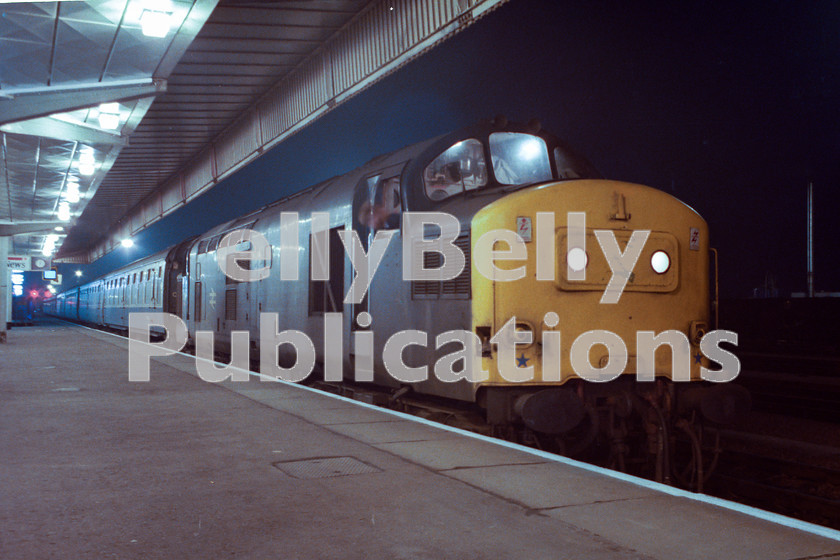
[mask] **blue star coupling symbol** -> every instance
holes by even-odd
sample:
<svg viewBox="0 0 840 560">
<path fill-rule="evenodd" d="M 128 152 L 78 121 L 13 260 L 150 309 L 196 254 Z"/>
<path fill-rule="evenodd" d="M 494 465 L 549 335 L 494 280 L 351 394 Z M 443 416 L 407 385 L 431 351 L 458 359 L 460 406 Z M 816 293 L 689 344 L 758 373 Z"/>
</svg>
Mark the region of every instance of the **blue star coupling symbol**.
<svg viewBox="0 0 840 560">
<path fill-rule="evenodd" d="M 517 363 L 517 367 L 526 367 L 528 362 L 529 358 L 526 357 L 523 352 L 521 356 L 517 358 L 516 357 Z"/>
<path fill-rule="evenodd" d="M 697 364 L 701 364 L 702 356 L 702 354 L 698 352 L 698 353 L 694 355 L 695 363 Z"/>
</svg>

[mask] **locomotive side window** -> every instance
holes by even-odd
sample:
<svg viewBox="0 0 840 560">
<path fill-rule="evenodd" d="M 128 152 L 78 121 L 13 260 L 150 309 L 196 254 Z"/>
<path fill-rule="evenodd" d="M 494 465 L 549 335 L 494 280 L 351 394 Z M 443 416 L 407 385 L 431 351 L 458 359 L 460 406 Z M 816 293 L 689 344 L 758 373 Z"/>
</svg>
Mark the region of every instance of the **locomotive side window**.
<svg viewBox="0 0 840 560">
<path fill-rule="evenodd" d="M 372 234 L 381 229 L 399 229 L 402 209 L 401 204 L 399 175 L 383 179 L 379 176 L 368 178 L 367 192 L 361 193 L 363 199 L 360 203 L 357 213 L 358 225 L 365 226 Z"/>
<path fill-rule="evenodd" d="M 547 146 L 543 139 L 529 134 L 507 133 L 494 133 L 490 135 L 490 149 L 494 175 L 499 183 L 507 185 L 522 185 L 545 181 L 552 179 L 552 174 Z"/>
<path fill-rule="evenodd" d="M 468 190 L 474 190 L 487 184 L 487 173 L 482 144 L 478 139 L 469 139 L 455 144 L 442 153 L 427 166 L 423 174 L 426 195 L 431 199 L 437 201 L 445 199 Z"/>
</svg>

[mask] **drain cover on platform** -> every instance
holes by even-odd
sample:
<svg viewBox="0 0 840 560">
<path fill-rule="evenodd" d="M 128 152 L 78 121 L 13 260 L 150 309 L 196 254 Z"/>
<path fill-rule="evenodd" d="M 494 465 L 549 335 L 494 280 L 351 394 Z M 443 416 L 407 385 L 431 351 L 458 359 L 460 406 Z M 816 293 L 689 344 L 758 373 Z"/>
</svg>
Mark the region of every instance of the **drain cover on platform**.
<svg viewBox="0 0 840 560">
<path fill-rule="evenodd" d="M 292 477 L 303 479 L 333 477 L 382 472 L 379 468 L 367 464 L 352 457 L 324 457 L 275 463 L 274 466 Z"/>
</svg>

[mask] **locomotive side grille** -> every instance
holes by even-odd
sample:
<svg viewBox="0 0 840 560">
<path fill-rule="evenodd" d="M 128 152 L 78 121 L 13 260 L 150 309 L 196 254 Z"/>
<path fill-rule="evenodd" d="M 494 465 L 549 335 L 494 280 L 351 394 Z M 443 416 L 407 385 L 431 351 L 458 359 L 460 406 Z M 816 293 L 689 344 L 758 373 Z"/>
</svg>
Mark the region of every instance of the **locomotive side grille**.
<svg viewBox="0 0 840 560">
<path fill-rule="evenodd" d="M 230 289 L 225 291 L 225 320 L 236 320 L 237 306 L 237 289 Z"/>
<path fill-rule="evenodd" d="M 460 235 L 454 242 L 463 252 L 465 256 L 465 268 L 455 279 L 444 281 L 412 281 L 412 299 L 448 298 L 455 299 L 469 299 L 471 295 L 471 268 L 470 235 L 469 232 Z M 424 253 L 424 268 L 428 269 L 441 267 L 443 263 L 442 256 L 438 253 Z"/>
</svg>

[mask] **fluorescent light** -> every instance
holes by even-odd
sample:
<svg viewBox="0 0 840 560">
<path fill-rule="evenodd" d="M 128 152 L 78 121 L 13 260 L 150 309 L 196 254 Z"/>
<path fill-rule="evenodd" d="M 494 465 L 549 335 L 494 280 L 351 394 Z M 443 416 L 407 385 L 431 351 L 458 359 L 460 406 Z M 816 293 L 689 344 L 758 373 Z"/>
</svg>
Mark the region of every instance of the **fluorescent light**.
<svg viewBox="0 0 840 560">
<path fill-rule="evenodd" d="M 115 130 L 119 128 L 120 122 L 120 118 L 119 114 L 105 113 L 100 113 L 98 117 L 100 128 L 107 130 Z"/>
<path fill-rule="evenodd" d="M 97 117 L 101 128 L 108 130 L 116 130 L 120 124 L 120 103 L 115 102 L 105 103 L 99 105 Z"/>
<path fill-rule="evenodd" d="M 68 183 L 67 188 L 64 194 L 65 200 L 69 203 L 78 203 L 80 200 L 80 195 L 79 188 L 78 184 L 72 183 Z"/>
<path fill-rule="evenodd" d="M 58 219 L 62 221 L 69 221 L 71 216 L 70 213 L 69 203 L 65 202 L 61 202 L 59 205 L 57 215 Z"/>
<path fill-rule="evenodd" d="M 89 176 L 94 174 L 95 170 L 96 159 L 92 149 L 86 149 L 88 150 L 81 151 L 79 155 L 78 165 L 79 173 L 82 175 Z"/>
<path fill-rule="evenodd" d="M 168 34 L 170 27 L 170 13 L 161 11 L 145 9 L 142 13 L 140 19 L 143 34 L 150 37 L 162 38 Z"/>
<path fill-rule="evenodd" d="M 133 247 L 134 243 L 132 239 L 128 238 L 121 240 L 121 245 L 126 248 L 128 248 Z"/>
<path fill-rule="evenodd" d="M 62 226 L 58 226 L 53 229 L 56 231 L 62 232 L 66 229 Z"/>
</svg>

